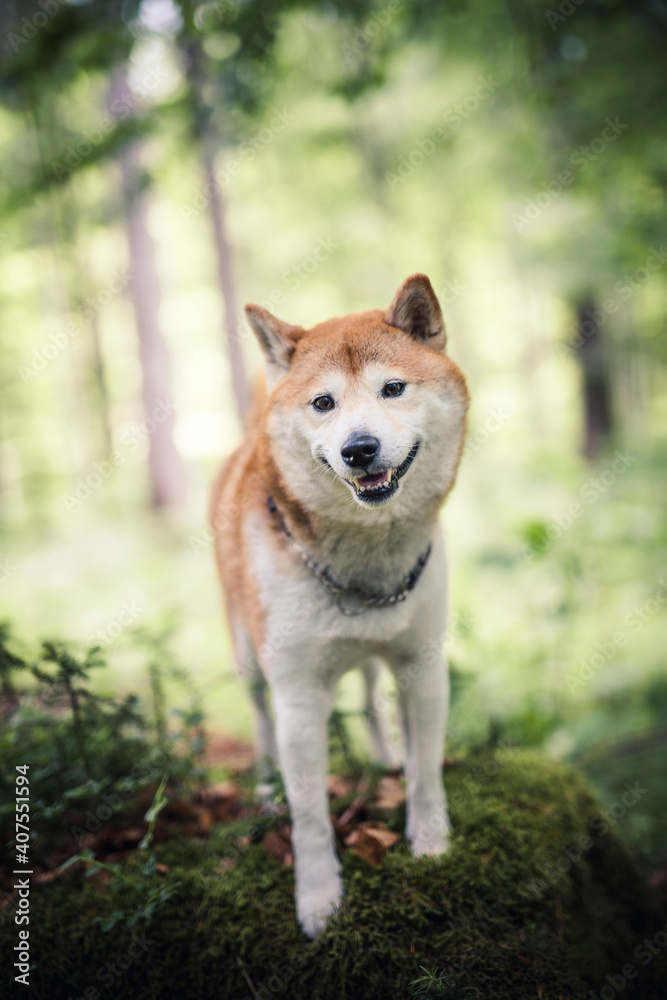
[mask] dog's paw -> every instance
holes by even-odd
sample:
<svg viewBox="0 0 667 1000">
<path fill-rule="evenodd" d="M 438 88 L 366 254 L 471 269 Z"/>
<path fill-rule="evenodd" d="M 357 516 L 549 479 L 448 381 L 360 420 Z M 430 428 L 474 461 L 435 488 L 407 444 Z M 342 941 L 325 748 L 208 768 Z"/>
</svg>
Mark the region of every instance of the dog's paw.
<svg viewBox="0 0 667 1000">
<path fill-rule="evenodd" d="M 414 856 L 436 856 L 445 853 L 449 846 L 451 830 L 448 814 L 446 808 L 442 803 L 437 806 L 412 816 L 408 822 L 406 834 Z"/>
<path fill-rule="evenodd" d="M 297 892 L 297 914 L 299 923 L 303 931 L 308 937 L 313 938 L 324 929 L 331 917 L 339 907 L 343 897 L 342 885 L 339 877 L 335 877 L 325 884 L 309 890 Z"/>
<path fill-rule="evenodd" d="M 411 841 L 412 852 L 415 857 L 424 856 L 435 856 L 443 854 L 449 849 L 449 832 L 429 832 L 428 834 L 417 837 Z"/>
</svg>

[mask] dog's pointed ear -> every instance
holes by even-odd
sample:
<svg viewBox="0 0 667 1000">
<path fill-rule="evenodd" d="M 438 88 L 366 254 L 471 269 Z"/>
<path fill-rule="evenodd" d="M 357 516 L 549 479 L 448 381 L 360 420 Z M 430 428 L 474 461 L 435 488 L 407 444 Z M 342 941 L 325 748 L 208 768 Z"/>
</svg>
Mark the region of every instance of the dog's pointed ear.
<svg viewBox="0 0 667 1000">
<path fill-rule="evenodd" d="M 416 340 L 436 349 L 444 350 L 446 343 L 446 330 L 439 303 L 428 277 L 420 272 L 407 278 L 397 292 L 384 318 L 389 325 L 400 328 Z"/>
<path fill-rule="evenodd" d="M 286 372 L 289 367 L 296 344 L 305 331 L 302 327 L 289 324 L 277 318 L 261 306 L 254 304 L 246 304 L 245 311 L 248 321 L 260 344 L 267 366 L 267 374 L 273 375 L 273 380 Z"/>
</svg>

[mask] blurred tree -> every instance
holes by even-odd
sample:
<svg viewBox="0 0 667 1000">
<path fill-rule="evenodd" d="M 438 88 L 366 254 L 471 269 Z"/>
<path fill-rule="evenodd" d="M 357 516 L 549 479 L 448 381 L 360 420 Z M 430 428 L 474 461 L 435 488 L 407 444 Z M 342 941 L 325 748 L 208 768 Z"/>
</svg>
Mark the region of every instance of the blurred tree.
<svg viewBox="0 0 667 1000">
<path fill-rule="evenodd" d="M 233 269 L 232 251 L 225 230 L 225 208 L 224 197 L 216 177 L 215 158 L 220 142 L 210 124 L 210 117 L 203 98 L 203 94 L 207 81 L 203 65 L 203 52 L 198 38 L 189 38 L 185 45 L 183 55 L 187 77 L 190 84 L 190 123 L 193 136 L 200 151 L 203 177 L 203 185 L 212 232 L 216 257 L 216 273 L 219 291 L 224 305 L 226 344 L 237 408 L 241 422 L 245 425 L 250 405 L 250 393 L 240 348 L 240 311 Z"/>
<path fill-rule="evenodd" d="M 649 364 L 654 345 L 645 337 L 640 347 L 630 326 L 633 314 L 621 310 L 642 283 L 623 278 L 647 263 L 664 232 L 663 216 L 667 207 L 667 143 L 662 123 L 667 112 L 667 65 L 663 57 L 667 33 L 667 11 L 659 4 L 626 0 L 602 0 L 596 3 L 555 5 L 543 11 L 529 3 L 518 4 L 514 22 L 526 39 L 525 50 L 529 61 L 527 97 L 533 99 L 541 120 L 542 144 L 548 169 L 541 188 L 558 181 L 559 172 L 567 168 L 566 184 L 580 204 L 589 204 L 579 224 L 563 212 L 563 226 L 558 228 L 546 260 L 558 269 L 559 284 L 570 305 L 579 349 L 572 355 L 579 359 L 582 403 L 582 452 L 592 460 L 613 436 L 619 386 L 631 362 Z M 616 325 L 607 321 L 617 313 Z"/>
<path fill-rule="evenodd" d="M 14 105 L 31 107 L 41 143 L 48 134 L 50 149 L 43 151 L 28 180 L 18 177 L 19 202 L 47 189 L 62 203 L 73 178 L 108 157 L 117 157 L 122 177 L 122 203 L 128 240 L 132 277 L 131 288 L 142 371 L 142 400 L 148 444 L 148 467 L 152 504 L 158 508 L 180 502 L 185 496 L 185 471 L 173 439 L 174 414 L 168 352 L 159 324 L 160 293 L 152 240 L 147 227 L 147 174 L 141 164 L 138 134 L 150 128 L 149 116 L 135 116 L 136 98 L 130 92 L 122 69 L 135 42 L 124 19 L 137 14 L 141 3 L 100 3 L 95 1 L 79 8 L 57 4 L 47 11 L 37 2 L 22 6 L 6 5 L 3 11 L 5 38 L 14 55 L 0 79 L 5 94 Z M 101 123 L 88 133 L 77 133 L 70 145 L 53 96 L 69 93 L 91 69 L 115 73 L 108 103 L 114 125 L 103 129 Z M 97 413 L 101 413 L 106 435 L 110 438 L 108 396 L 97 322 L 97 310 L 86 310 L 93 347 L 92 370 L 98 389 Z M 64 208 L 56 214 L 58 244 L 70 248 L 73 264 L 77 264 L 76 234 L 72 230 L 77 216 Z M 71 266 L 70 282 L 78 312 L 84 312 L 80 267 Z M 77 197 L 70 192 L 67 197 L 71 207 Z"/>
<path fill-rule="evenodd" d="M 157 509 L 184 501 L 186 487 L 185 470 L 174 441 L 174 413 L 169 354 L 160 324 L 160 309 L 161 295 L 153 242 L 148 226 L 148 194 L 146 174 L 142 165 L 140 140 L 136 140 L 123 149 L 118 158 L 122 179 L 123 202 L 129 251 L 131 280 L 130 285 L 136 323 L 142 372 L 142 399 L 148 443 L 148 458 L 152 503 Z M 124 70 L 117 70 L 109 94 L 109 106 L 132 106 L 131 98 Z"/>
<path fill-rule="evenodd" d="M 582 301 L 578 308 L 578 324 L 579 332 L 578 345 L 583 377 L 584 433 L 583 452 L 586 457 L 591 459 L 597 456 L 602 446 L 610 437 L 612 426 L 609 375 L 609 356 L 602 328 L 597 318 L 598 312 L 594 301 Z"/>
<path fill-rule="evenodd" d="M 313 142 L 356 151 L 366 158 L 365 194 L 407 229 L 415 206 L 431 205 L 434 231 L 469 222 L 459 203 L 473 203 L 479 230 L 491 229 L 526 288 L 544 271 L 569 308 L 576 337 L 586 302 L 626 304 L 650 275 L 646 262 L 660 239 L 667 198 L 666 143 L 662 126 L 667 98 L 663 53 L 666 25 L 663 7 L 649 0 L 598 0 L 547 7 L 535 0 L 478 0 L 441 5 L 433 0 L 389 3 L 372 12 L 362 0 L 319 0 L 308 5 L 286 0 L 264 7 L 236 0 L 208 3 L 185 0 L 92 0 L 82 3 L 5 2 L 0 9 L 0 33 L 6 56 L 0 69 L 0 98 L 17 117 L 33 106 L 52 126 L 49 159 L 64 162 L 81 126 L 79 111 L 95 107 L 109 74 L 126 64 L 142 45 L 161 44 L 185 71 L 174 99 L 148 101 L 141 115 L 119 116 L 62 175 L 27 145 L 11 152 L 17 157 L 0 203 L 5 216 L 32 211 L 45 191 L 56 185 L 78 185 L 119 156 L 124 162 L 126 206 L 141 198 L 150 173 L 134 162 L 132 178 L 127 150 L 138 135 L 157 138 L 173 162 L 184 149 L 200 167 L 215 250 L 215 268 L 225 314 L 227 348 L 239 412 L 246 411 L 248 392 L 239 341 L 240 319 L 231 248 L 225 229 L 226 206 L 216 172 L 220 156 L 253 133 L 286 75 L 301 98 L 310 87 L 349 104 L 333 122 L 321 122 L 316 108 L 308 126 Z M 378 102 L 382 121 L 375 131 L 353 113 L 374 91 L 379 95 L 406 52 L 455 76 L 463 66 L 466 79 L 493 79 L 494 97 L 484 130 L 452 127 L 433 159 L 456 184 L 456 197 L 444 185 L 429 187 L 428 167 L 420 175 L 419 200 L 391 199 L 382 178 L 403 153 L 406 136 L 392 132 L 392 106 Z M 586 451 L 590 456 L 612 434 L 619 380 L 625 379 L 632 351 L 634 399 L 653 358 L 665 357 L 657 320 L 633 330 L 630 309 L 619 309 L 613 322 L 596 321 L 596 347 L 568 354 L 580 362 Z M 537 199 L 554 202 L 537 221 L 508 238 L 505 206 Z M 91 333 L 92 374 L 98 385 L 96 406 L 104 410 L 106 383 L 94 327 Z M 317 57 L 310 43 L 298 51 L 291 46 L 296 22 L 319 29 Z M 178 478 L 172 441 L 168 486 L 153 489 L 155 498 L 170 495 Z M 415 115 L 441 97 L 426 87 L 418 93 Z M 541 317 L 535 307 L 519 327 L 526 339 Z M 166 358 L 156 362 L 153 385 L 167 377 Z M 448 237 L 437 235 L 444 259 L 453 259 Z M 72 226 L 83 231 L 90 222 L 83 210 Z M 539 365 L 533 356 L 526 365 L 528 382 Z M 144 408 L 160 390 L 144 388 Z M 595 404 L 590 360 L 596 355 Z M 77 249 L 74 231 L 70 286 Z M 145 286 L 158 293 L 154 273 Z M 451 113 L 467 123 L 467 111 Z"/>
<path fill-rule="evenodd" d="M 539 0 L 478 0 L 441 5 L 433 0 L 416 0 L 400 10 L 405 35 L 437 45 L 445 59 L 466 53 L 499 81 L 498 127 L 507 128 L 509 111 L 515 107 L 525 122 L 525 132 L 513 137 L 514 149 L 499 131 L 497 143 L 498 165 L 507 194 L 521 200 L 523 210 L 514 214 L 518 236 L 516 252 L 526 274 L 547 267 L 570 308 L 572 323 L 568 338 L 580 340 L 582 312 L 592 305 L 597 321 L 586 324 L 581 350 L 569 354 L 581 363 L 582 451 L 592 459 L 613 432 L 614 398 L 631 362 L 650 368 L 653 359 L 665 359 L 665 341 L 630 329 L 631 312 L 622 309 L 657 268 L 667 209 L 667 136 L 663 125 L 667 111 L 667 61 L 663 58 L 667 37 L 667 8 L 650 0 L 592 0 L 545 5 Z M 617 323 L 602 328 L 613 309 Z M 589 334 L 594 342 L 589 349 L 584 346 Z"/>
</svg>

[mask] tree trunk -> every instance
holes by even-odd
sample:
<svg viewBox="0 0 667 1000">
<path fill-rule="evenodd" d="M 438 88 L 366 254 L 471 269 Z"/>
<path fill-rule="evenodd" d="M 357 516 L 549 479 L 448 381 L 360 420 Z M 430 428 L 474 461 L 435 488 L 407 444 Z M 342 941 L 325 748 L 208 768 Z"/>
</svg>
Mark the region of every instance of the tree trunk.
<svg viewBox="0 0 667 1000">
<path fill-rule="evenodd" d="M 75 213 L 70 203 L 65 203 L 67 196 L 62 190 L 51 185 L 46 194 L 47 211 L 45 217 L 45 244 L 49 244 L 53 263 L 53 279 L 44 300 L 43 311 L 58 314 L 62 326 L 72 319 L 73 314 L 81 311 L 82 297 L 80 293 L 81 282 L 74 258 Z M 62 383 L 59 397 L 64 418 L 63 422 L 71 477 L 85 474 L 94 458 L 101 457 L 95 442 L 94 414 L 87 397 L 87 383 L 79 345 L 71 344 L 67 348 L 66 363 L 58 364 L 58 377 Z M 30 93 L 29 102 L 35 145 L 44 175 L 62 145 L 55 107 L 51 102 L 42 107 L 34 94 Z"/>
<path fill-rule="evenodd" d="M 105 449 L 105 457 L 109 457 L 113 449 L 113 438 L 110 413 L 110 400 L 99 325 L 97 314 L 93 314 L 89 322 L 90 340 L 92 353 L 91 364 L 92 372 L 96 394 L 96 407 Z"/>
<path fill-rule="evenodd" d="M 154 244 L 148 229 L 148 200 L 145 175 L 141 160 L 141 141 L 137 140 L 129 144 L 119 156 L 122 184 L 122 193 L 129 252 L 131 297 L 135 315 L 142 375 L 142 397 L 149 452 L 148 462 L 152 504 L 155 509 L 180 503 L 185 499 L 186 483 L 184 466 L 174 441 L 174 406 L 171 394 L 171 376 L 168 350 L 159 323 L 161 295 L 155 260 Z M 133 107 L 133 98 L 129 90 L 125 72 L 121 69 L 113 76 L 107 97 L 109 109 L 112 113 L 115 106 Z"/>
<path fill-rule="evenodd" d="M 578 347 L 583 379 L 584 436 L 582 450 L 586 458 L 593 459 L 608 440 L 612 431 L 611 391 L 610 386 L 608 350 L 601 326 L 597 318 L 599 314 L 593 300 L 583 300 L 578 307 Z"/>
<path fill-rule="evenodd" d="M 218 284 L 225 310 L 226 344 L 238 412 L 242 423 L 245 427 L 250 403 L 249 388 L 240 347 L 239 332 L 239 306 L 232 271 L 231 252 L 225 233 L 224 203 L 215 178 L 214 161 L 214 154 L 209 141 L 205 137 L 202 141 L 202 157 L 206 182 L 205 189 L 209 196 L 209 210 L 216 252 L 216 263 Z"/>
<path fill-rule="evenodd" d="M 186 76 L 190 85 L 191 113 L 194 137 L 200 148 L 210 218 L 216 254 L 217 281 L 225 312 L 225 346 L 230 366 L 237 408 L 242 423 L 245 427 L 250 404 L 250 392 L 240 347 L 239 330 L 239 309 L 233 273 L 231 249 L 226 239 L 224 202 L 215 175 L 215 153 L 219 145 L 210 121 L 210 110 L 202 99 L 202 90 L 206 82 L 206 74 L 203 66 L 201 45 L 199 40 L 192 39 L 184 48 Z"/>
<path fill-rule="evenodd" d="M 142 394 L 149 449 L 149 470 L 153 507 L 160 508 L 182 502 L 185 496 L 185 474 L 183 464 L 173 439 L 174 413 L 171 391 L 171 378 L 168 351 L 159 323 L 160 290 L 155 261 L 154 245 L 147 226 L 148 200 L 142 185 L 142 172 L 139 145 L 135 142 L 120 155 L 126 227 L 129 247 L 131 281 L 130 286 L 136 321 L 143 381 Z"/>
</svg>

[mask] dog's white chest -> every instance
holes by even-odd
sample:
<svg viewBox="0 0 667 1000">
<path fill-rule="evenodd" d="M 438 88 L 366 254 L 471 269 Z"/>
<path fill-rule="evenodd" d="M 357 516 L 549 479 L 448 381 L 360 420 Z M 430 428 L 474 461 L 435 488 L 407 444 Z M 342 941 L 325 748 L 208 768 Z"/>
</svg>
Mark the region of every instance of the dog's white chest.
<svg viewBox="0 0 667 1000">
<path fill-rule="evenodd" d="M 326 662 L 327 673 L 334 668 L 338 674 L 356 665 L 365 655 L 380 654 L 391 660 L 393 652 L 407 655 L 409 649 L 444 633 L 446 610 L 446 578 L 442 540 L 438 534 L 428 561 L 414 588 L 407 593 L 404 600 L 378 607 L 370 606 L 358 614 L 345 614 L 341 609 L 341 602 L 357 603 L 354 594 L 335 595 L 295 552 L 286 556 L 267 543 L 265 530 L 258 520 L 249 519 L 246 528 L 246 542 L 257 585 L 264 618 L 264 628 L 261 647 L 256 651 L 271 680 L 272 664 L 282 662 L 280 673 L 287 667 L 286 658 L 291 658 L 300 671 L 308 670 L 310 664 Z"/>
</svg>

